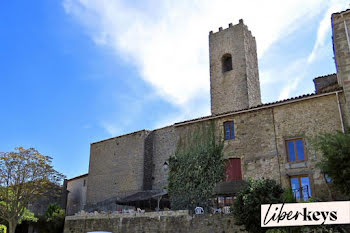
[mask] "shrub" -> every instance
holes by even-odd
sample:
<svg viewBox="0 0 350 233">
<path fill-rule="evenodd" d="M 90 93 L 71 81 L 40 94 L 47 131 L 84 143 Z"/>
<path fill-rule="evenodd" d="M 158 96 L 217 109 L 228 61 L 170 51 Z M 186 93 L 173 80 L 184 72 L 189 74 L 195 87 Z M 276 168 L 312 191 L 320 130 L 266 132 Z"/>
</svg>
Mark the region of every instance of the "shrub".
<svg viewBox="0 0 350 233">
<path fill-rule="evenodd" d="M 261 222 L 260 216 L 261 210 L 261 204 L 281 203 L 283 200 L 282 196 L 283 192 L 282 187 L 273 180 L 265 179 L 254 180 L 250 179 L 249 181 L 249 185 L 242 190 L 237 196 L 234 202 L 233 208 L 233 212 L 237 225 L 244 225 L 246 230 L 253 233 L 257 232 L 264 232 L 269 229 L 259 227 Z"/>
<path fill-rule="evenodd" d="M 312 140 L 314 145 L 316 149 L 322 152 L 323 156 L 321 160 L 318 165 L 323 173 L 328 175 L 332 180 L 333 186 L 346 195 L 350 196 L 350 138 L 349 127 L 345 133 L 338 131 L 332 134 L 330 133 L 325 133 L 318 136 Z"/>
<path fill-rule="evenodd" d="M 213 121 L 211 124 L 197 129 L 190 137 L 180 140 L 175 155 L 170 158 L 169 163 L 170 172 L 169 175 L 169 183 L 168 190 L 171 202 L 172 209 L 187 209 L 192 210 L 197 206 L 205 207 L 203 209 L 208 209 L 212 204 L 211 200 L 214 188 L 217 183 L 223 180 L 225 172 L 225 162 L 223 158 L 223 142 L 215 137 L 215 129 Z"/>
<path fill-rule="evenodd" d="M 38 221 L 35 225 L 36 228 L 38 228 L 40 233 L 61 233 L 63 230 L 65 216 L 65 212 L 64 211 L 58 204 L 54 203 L 49 205 L 46 211 L 44 216 L 40 216 Z"/>
</svg>

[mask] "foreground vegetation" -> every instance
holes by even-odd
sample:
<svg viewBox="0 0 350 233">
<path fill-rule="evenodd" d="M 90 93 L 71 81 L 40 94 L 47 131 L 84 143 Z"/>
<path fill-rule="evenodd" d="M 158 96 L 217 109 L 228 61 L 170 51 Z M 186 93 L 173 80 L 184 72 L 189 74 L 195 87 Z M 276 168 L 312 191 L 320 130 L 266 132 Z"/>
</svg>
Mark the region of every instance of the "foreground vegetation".
<svg viewBox="0 0 350 233">
<path fill-rule="evenodd" d="M 312 140 L 314 145 L 316 149 L 322 153 L 322 158 L 318 165 L 322 172 L 330 177 L 333 185 L 337 189 L 342 193 L 350 197 L 350 128 L 347 129 L 345 133 L 338 131 L 335 133 L 325 133 L 318 136 Z"/>
<path fill-rule="evenodd" d="M 215 127 L 213 121 L 205 127 L 199 128 L 187 138 L 183 138 L 178 145 L 175 155 L 169 159 L 169 166 L 170 170 L 169 177 L 169 190 L 168 190 L 172 205 L 172 209 L 186 209 L 193 210 L 196 206 L 200 206 L 207 210 L 213 205 L 211 200 L 214 188 L 216 184 L 224 179 L 225 171 L 225 162 L 223 156 L 223 141 L 216 137 L 215 132 Z"/>
<path fill-rule="evenodd" d="M 33 148 L 27 149 L 20 147 L 13 152 L 0 152 L 0 218 L 6 221 L 9 227 L 8 230 L 9 233 L 15 233 L 16 226 L 24 220 L 30 220 L 34 221 L 38 220 L 34 216 L 27 208 L 29 204 L 38 200 L 47 193 L 47 191 L 59 186 L 63 178 L 63 175 L 54 169 L 51 164 L 52 158 L 41 154 Z"/>
</svg>

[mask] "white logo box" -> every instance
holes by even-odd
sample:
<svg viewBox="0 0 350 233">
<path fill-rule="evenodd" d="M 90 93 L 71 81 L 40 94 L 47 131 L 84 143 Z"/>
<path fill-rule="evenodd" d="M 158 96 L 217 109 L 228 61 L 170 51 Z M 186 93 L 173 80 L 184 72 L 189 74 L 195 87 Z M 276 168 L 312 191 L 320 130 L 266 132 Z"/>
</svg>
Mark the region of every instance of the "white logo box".
<svg viewBox="0 0 350 233">
<path fill-rule="evenodd" d="M 270 204 L 265 204 L 261 205 L 261 227 L 297 226 L 313 225 L 330 224 L 350 224 L 350 201 L 337 201 L 333 202 L 325 202 L 303 203 Z"/>
</svg>

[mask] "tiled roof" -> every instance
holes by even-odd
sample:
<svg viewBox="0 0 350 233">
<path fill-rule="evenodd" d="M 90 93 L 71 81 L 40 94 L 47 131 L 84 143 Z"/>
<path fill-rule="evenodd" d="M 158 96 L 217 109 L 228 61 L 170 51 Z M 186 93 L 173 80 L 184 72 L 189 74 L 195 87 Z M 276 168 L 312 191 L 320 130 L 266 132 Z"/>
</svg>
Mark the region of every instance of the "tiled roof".
<svg viewBox="0 0 350 233">
<path fill-rule="evenodd" d="M 109 138 L 105 139 L 95 142 L 94 142 L 90 144 L 95 144 L 109 140 L 110 140 L 126 136 L 134 134 L 141 132 L 149 132 L 150 130 L 143 129 L 141 130 L 136 131 L 129 133 L 125 134 L 114 137 Z"/>
<path fill-rule="evenodd" d="M 341 14 L 349 11 L 350 9 L 350 8 L 348 9 L 346 9 L 342 11 L 334 13 L 332 14 Z"/>
<path fill-rule="evenodd" d="M 314 78 L 315 79 L 325 78 L 331 76 L 336 76 L 336 73 L 332 73 L 334 74 L 330 74 L 321 76 Z"/>
<path fill-rule="evenodd" d="M 292 102 L 296 100 L 306 99 L 306 98 L 314 96 L 316 97 L 319 96 L 333 92 L 342 90 L 342 88 L 337 87 L 337 88 L 318 93 L 314 93 L 301 95 L 299 96 L 286 99 L 268 103 L 262 104 L 249 108 L 242 109 L 234 111 L 230 111 L 215 115 L 210 115 L 193 119 L 180 122 L 174 124 L 175 126 L 178 125 L 182 124 L 196 121 L 201 120 L 210 119 L 210 118 L 223 116 L 236 113 L 247 111 L 257 110 L 262 107 L 269 107 L 278 104 Z"/>
<path fill-rule="evenodd" d="M 67 180 L 67 181 L 71 181 L 77 179 L 87 176 L 88 176 L 88 173 L 85 174 L 81 175 L 80 175 Z"/>
</svg>

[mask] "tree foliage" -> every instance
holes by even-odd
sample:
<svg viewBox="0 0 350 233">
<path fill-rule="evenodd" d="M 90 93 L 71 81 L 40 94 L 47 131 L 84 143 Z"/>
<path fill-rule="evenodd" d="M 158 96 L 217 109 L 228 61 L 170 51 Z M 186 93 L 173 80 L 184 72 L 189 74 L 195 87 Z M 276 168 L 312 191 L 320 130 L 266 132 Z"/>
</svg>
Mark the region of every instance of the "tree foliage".
<svg viewBox="0 0 350 233">
<path fill-rule="evenodd" d="M 19 147 L 13 152 L 0 152 L 0 199 L 2 203 L 0 206 L 0 217 L 8 222 L 9 226 L 9 233 L 14 233 L 17 225 L 28 213 L 27 209 L 28 204 L 37 200 L 51 188 L 53 184 L 56 185 L 63 179 L 63 175 L 56 171 L 51 164 L 52 158 L 41 154 L 33 148 L 26 149 Z"/>
<path fill-rule="evenodd" d="M 249 181 L 249 185 L 244 188 L 237 196 L 234 202 L 233 208 L 233 212 L 237 225 L 244 225 L 246 230 L 255 233 L 264 232 L 268 229 L 260 227 L 260 222 L 261 204 L 280 203 L 283 201 L 283 191 L 282 187 L 273 180 L 265 179 L 254 180 L 250 179 Z"/>
<path fill-rule="evenodd" d="M 35 225 L 37 229 L 39 229 L 39 233 L 59 233 L 63 231 L 64 221 L 65 217 L 65 213 L 63 209 L 56 203 L 53 203 L 48 206 L 44 216 L 40 216 L 38 221 Z"/>
<path fill-rule="evenodd" d="M 334 187 L 346 195 L 350 196 L 350 134 L 349 129 L 345 133 L 338 131 L 332 134 L 330 133 L 325 133 L 318 136 L 313 140 L 313 143 L 316 147 L 316 149 L 322 152 L 323 156 L 321 160 L 318 165 L 323 173 L 328 175 L 332 180 Z"/>
<path fill-rule="evenodd" d="M 201 128 L 197 128 L 194 133 L 189 135 L 178 143 L 175 155 L 170 158 L 169 163 L 170 172 L 169 175 L 169 193 L 172 209 L 188 209 L 192 210 L 197 206 L 208 208 L 211 204 L 211 199 L 215 185 L 224 178 L 225 166 L 225 162 L 223 156 L 223 141 L 219 139 L 215 136 L 215 127 L 213 122 L 208 125 Z"/>
</svg>

